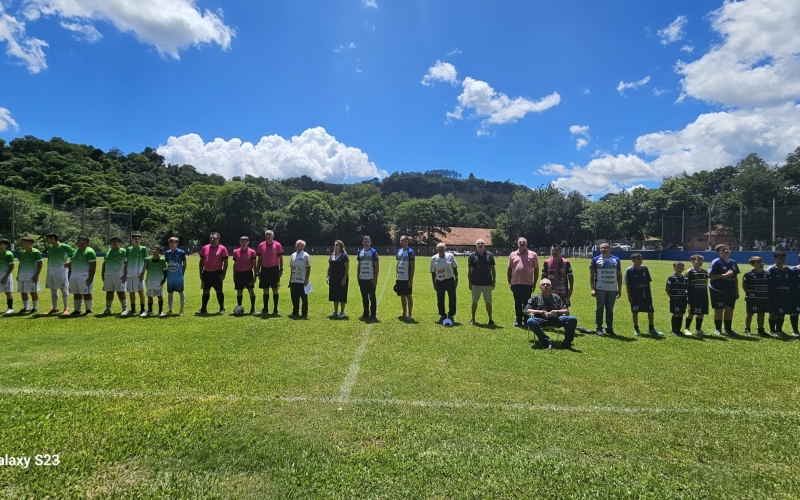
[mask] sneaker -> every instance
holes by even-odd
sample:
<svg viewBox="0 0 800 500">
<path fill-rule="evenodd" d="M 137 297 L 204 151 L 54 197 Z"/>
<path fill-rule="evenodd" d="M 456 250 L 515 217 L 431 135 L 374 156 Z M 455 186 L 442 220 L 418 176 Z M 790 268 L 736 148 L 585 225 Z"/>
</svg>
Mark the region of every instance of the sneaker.
<svg viewBox="0 0 800 500">
<path fill-rule="evenodd" d="M 520 325 L 521 324 L 517 321 L 516 321 L 511 325 L 514 327 L 519 327 Z M 444 318 L 440 318 L 440 323 L 441 321 Z"/>
<path fill-rule="evenodd" d="M 369 321 L 374 322 L 378 321 L 376 315 L 372 315 L 369 317 Z"/>
<path fill-rule="evenodd" d="M 167 314 L 166 313 L 162 311 L 163 312 L 158 313 L 158 317 L 166 317 Z"/>
<path fill-rule="evenodd" d="M 50 316 L 48 315 L 53 315 L 58 313 L 59 311 L 56 309 L 51 309 L 45 313 L 43 314 Z"/>
<path fill-rule="evenodd" d="M 175 315 L 174 309 L 169 309 L 167 313 L 167 314 L 171 316 L 174 315 Z"/>
<path fill-rule="evenodd" d="M 639 328 L 634 328 L 634 335 L 636 336 L 640 336 L 642 335 L 641 332 Z"/>
<path fill-rule="evenodd" d="M 151 313 L 148 312 L 148 311 L 144 311 L 139 314 L 140 317 L 148 317 Z"/>
<path fill-rule="evenodd" d="M 562 345 L 562 349 L 567 350 L 571 350 L 572 348 L 572 344 L 570 343 L 563 343 Z"/>
<path fill-rule="evenodd" d="M 339 316 L 338 312 L 332 312 L 328 317 L 328 318 L 333 319 L 337 319 Z"/>
<path fill-rule="evenodd" d="M 693 335 L 690 329 L 686 328 L 683 333 L 686 336 L 691 336 Z"/>
<path fill-rule="evenodd" d="M 659 336 L 664 336 L 664 333 L 654 328 L 650 329 L 648 331 L 650 335 Z"/>
<path fill-rule="evenodd" d="M 34 308 L 30 310 L 31 315 L 32 314 L 36 314 L 38 313 L 38 309 Z"/>
<path fill-rule="evenodd" d="M 771 335 L 772 334 L 768 333 L 764 330 L 759 330 L 758 333 L 758 335 L 765 337 L 770 337 Z"/>
<path fill-rule="evenodd" d="M 474 325 L 476 324 L 475 320 L 470 320 L 468 324 L 470 325 Z"/>
<path fill-rule="evenodd" d="M 721 336 L 722 334 L 721 330 L 715 329 L 713 333 L 713 335 L 717 336 Z"/>
<path fill-rule="evenodd" d="M 596 335 L 601 337 L 604 336 L 603 330 L 602 327 L 597 327 L 595 333 Z"/>
<path fill-rule="evenodd" d="M 673 331 L 669 332 L 672 334 L 670 335 L 677 336 L 680 334 L 677 332 Z"/>
<path fill-rule="evenodd" d="M 207 315 L 207 310 L 201 309 L 194 314 L 197 316 L 203 316 Z"/>
<path fill-rule="evenodd" d="M 70 315 L 70 311 L 69 308 L 65 308 L 62 313 L 62 315 Z"/>
<path fill-rule="evenodd" d="M 27 314 L 31 312 L 31 310 L 29 309 L 23 309 L 19 311 L 19 314 Z"/>
<path fill-rule="evenodd" d="M 365 321 L 369 319 L 369 315 L 363 314 L 357 318 L 360 320 Z M 295 315 L 295 313 L 292 314 Z"/>
<path fill-rule="evenodd" d="M 800 332 L 792 332 L 792 337 L 799 338 L 800 336 Z"/>
<path fill-rule="evenodd" d="M 781 337 L 781 332 L 777 331 L 771 331 L 770 334 L 772 337 L 779 338 Z"/>
<path fill-rule="evenodd" d="M 126 309 L 125 309 L 121 312 L 121 316 L 126 317 L 129 315 L 129 311 Z"/>
<path fill-rule="evenodd" d="M 269 316 L 269 311 L 265 309 L 263 309 L 258 313 L 262 316 Z"/>
<path fill-rule="evenodd" d="M 726 335 L 732 335 L 734 336 L 739 334 L 735 331 L 731 329 L 732 330 L 725 330 L 724 333 Z"/>
<path fill-rule="evenodd" d="M 111 315 L 112 313 L 111 309 L 107 308 L 102 312 L 102 315 Z"/>
<path fill-rule="evenodd" d="M 340 312 L 338 316 L 339 319 L 343 319 L 348 317 L 346 315 L 345 312 Z"/>
<path fill-rule="evenodd" d="M 552 350 L 553 346 L 552 340 L 548 339 L 546 344 L 544 348 L 546 350 Z"/>
<path fill-rule="evenodd" d="M 752 336 L 752 333 L 750 328 L 745 328 L 744 331 L 744 335 L 751 336 Z"/>
<path fill-rule="evenodd" d="M 447 317 L 443 315 L 441 316 L 440 316 L 437 322 L 438 324 L 442 324 L 443 322 L 446 318 Z M 515 322 L 514 326 L 517 326 Z"/>
<path fill-rule="evenodd" d="M 180 309 L 179 315 L 182 316 L 185 314 L 185 310 L 184 309 Z"/>
<path fill-rule="evenodd" d="M 84 314 L 87 316 L 92 315 L 93 315 L 93 311 L 91 310 L 86 310 Z"/>
<path fill-rule="evenodd" d="M 495 326 L 495 322 L 491 319 L 490 319 L 487 324 L 487 325 L 491 326 Z"/>
<path fill-rule="evenodd" d="M 612 327 L 611 329 L 610 327 L 606 329 L 606 334 L 610 336 L 615 336 L 616 334 Z"/>
<path fill-rule="evenodd" d="M 12 309 L 10 308 L 5 311 L 6 316 L 7 315 L 10 315 L 14 313 L 15 311 Z"/>
<path fill-rule="evenodd" d="M 699 336 L 704 337 L 708 336 L 708 333 L 701 329 L 697 329 L 695 333 Z"/>
<path fill-rule="evenodd" d="M 222 315 L 223 315 L 227 312 L 226 311 L 224 308 L 220 308 L 219 313 L 217 314 Z"/>
</svg>

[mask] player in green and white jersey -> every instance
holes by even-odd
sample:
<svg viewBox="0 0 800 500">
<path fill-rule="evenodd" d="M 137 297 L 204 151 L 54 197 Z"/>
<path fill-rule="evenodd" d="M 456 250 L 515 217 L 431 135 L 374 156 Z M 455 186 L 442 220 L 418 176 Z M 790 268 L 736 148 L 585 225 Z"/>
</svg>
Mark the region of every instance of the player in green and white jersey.
<svg viewBox="0 0 800 500">
<path fill-rule="evenodd" d="M 106 253 L 101 270 L 101 278 L 103 282 L 103 288 L 106 293 L 106 308 L 103 312 L 103 316 L 112 314 L 111 308 L 113 304 L 114 292 L 117 292 L 118 297 L 122 307 L 122 316 L 128 316 L 126 291 L 127 271 L 127 264 L 126 249 L 120 247 L 122 241 L 120 237 L 114 236 L 109 240 L 110 248 Z"/>
<path fill-rule="evenodd" d="M 158 316 L 162 317 L 166 315 L 163 310 L 163 299 L 162 288 L 167 279 L 168 269 L 166 261 L 161 255 L 162 250 L 160 246 L 154 246 L 152 249 L 152 257 L 145 262 L 146 283 L 148 302 L 148 311 L 140 314 L 141 318 L 153 315 L 153 298 L 158 297 Z"/>
<path fill-rule="evenodd" d="M 69 278 L 70 293 L 73 294 L 74 309 L 71 315 L 75 316 L 81 314 L 81 307 L 84 300 L 86 305 L 86 315 L 92 315 L 92 296 L 93 282 L 96 271 L 96 254 L 94 250 L 88 246 L 89 238 L 82 235 L 77 237 L 76 243 L 77 249 L 71 259 Z"/>
<path fill-rule="evenodd" d="M 141 306 L 141 312 L 145 312 L 145 295 L 143 282 L 145 270 L 144 267 L 145 262 L 148 258 L 148 252 L 147 248 L 141 245 L 142 235 L 137 233 L 132 235 L 132 245 L 126 248 L 128 262 L 127 273 L 126 289 L 129 294 L 131 309 L 131 313 L 136 313 L 136 295 L 138 294 Z"/>
<path fill-rule="evenodd" d="M 48 256 L 48 262 L 46 278 L 46 286 L 51 292 L 52 309 L 45 314 L 56 314 L 60 311 L 58 303 L 58 292 L 61 291 L 63 306 L 63 315 L 69 314 L 68 298 L 69 296 L 68 261 L 77 249 L 60 242 L 57 233 L 48 233 L 45 237 L 46 245 L 45 249 Z"/>
<path fill-rule="evenodd" d="M 32 237 L 22 237 L 20 241 L 21 250 L 18 255 L 19 264 L 18 277 L 18 287 L 22 297 L 23 306 L 22 313 L 37 313 L 38 309 L 40 284 L 39 277 L 42 270 L 43 264 L 41 253 L 38 249 L 33 248 L 34 240 Z M 32 309 L 29 309 L 29 293 L 33 302 Z"/>
<path fill-rule="evenodd" d="M 9 250 L 10 246 L 10 240 L 3 238 L 0 241 L 0 292 L 5 292 L 7 300 L 7 309 L 5 314 L 13 314 L 13 293 L 14 289 L 13 284 L 13 277 L 12 272 L 15 265 L 13 253 Z"/>
</svg>

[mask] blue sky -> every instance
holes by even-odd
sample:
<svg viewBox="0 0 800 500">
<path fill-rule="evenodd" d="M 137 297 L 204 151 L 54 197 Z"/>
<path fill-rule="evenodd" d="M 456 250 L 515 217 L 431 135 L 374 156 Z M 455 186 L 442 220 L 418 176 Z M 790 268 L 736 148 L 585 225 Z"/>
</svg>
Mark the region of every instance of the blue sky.
<svg viewBox="0 0 800 500">
<path fill-rule="evenodd" d="M 777 164 L 800 143 L 800 2 L 769 0 L 666 2 L 617 1 L 526 2 L 346 0 L 306 1 L 140 0 L 132 11 L 127 0 L 0 0 L 0 131 L 6 140 L 25 135 L 52 137 L 130 152 L 153 146 L 172 163 L 186 163 L 230 177 L 247 173 L 275 178 L 304 174 L 335 182 L 351 182 L 395 172 L 444 168 L 493 180 L 511 180 L 533 187 L 553 181 L 561 188 L 595 195 L 639 185 L 656 186 L 662 176 L 732 165 L 752 151 Z"/>
</svg>

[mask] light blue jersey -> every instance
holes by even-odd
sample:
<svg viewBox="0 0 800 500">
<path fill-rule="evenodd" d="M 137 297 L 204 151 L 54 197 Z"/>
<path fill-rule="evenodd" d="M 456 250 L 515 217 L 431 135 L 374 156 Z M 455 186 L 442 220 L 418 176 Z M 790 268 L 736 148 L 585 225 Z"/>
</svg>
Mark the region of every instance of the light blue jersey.
<svg viewBox="0 0 800 500">
<path fill-rule="evenodd" d="M 182 291 L 184 287 L 184 279 L 183 264 L 186 260 L 186 256 L 184 251 L 178 248 L 174 251 L 169 249 L 164 252 L 164 257 L 166 261 L 168 273 L 167 274 L 167 279 L 168 291 Z"/>
</svg>

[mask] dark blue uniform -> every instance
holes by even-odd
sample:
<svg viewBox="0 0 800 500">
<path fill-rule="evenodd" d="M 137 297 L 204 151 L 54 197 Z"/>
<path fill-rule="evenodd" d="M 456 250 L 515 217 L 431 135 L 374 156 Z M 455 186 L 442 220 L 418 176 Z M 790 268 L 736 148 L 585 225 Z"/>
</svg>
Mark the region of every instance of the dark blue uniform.
<svg viewBox="0 0 800 500">
<path fill-rule="evenodd" d="M 740 272 L 736 261 L 732 260 L 725 262 L 721 258 L 717 258 L 712 261 L 708 274 L 715 275 L 724 274 L 730 270 L 734 270 L 734 275 L 730 278 L 718 278 L 710 280 L 711 302 L 713 309 L 722 309 L 726 307 L 734 308 L 737 297 L 737 285 L 738 281 L 736 277 Z"/>
<path fill-rule="evenodd" d="M 702 268 L 698 270 L 691 268 L 687 273 L 688 286 L 689 312 L 690 315 L 703 315 L 708 314 L 709 310 L 708 276 L 708 272 Z"/>
<path fill-rule="evenodd" d="M 745 294 L 746 311 L 749 313 L 765 313 L 769 311 L 769 291 L 768 278 L 765 272 L 756 273 L 753 269 L 743 275 L 742 282 L 746 287 Z"/>
<path fill-rule="evenodd" d="M 792 277 L 791 284 L 792 310 L 792 314 L 800 314 L 800 266 L 796 266 L 791 268 L 790 267 L 791 279 Z"/>
<path fill-rule="evenodd" d="M 652 294 L 650 284 L 652 280 L 650 273 L 646 266 L 642 266 L 638 269 L 631 265 L 626 271 L 624 283 L 630 286 L 630 291 L 632 300 L 631 307 L 631 312 L 653 312 Z"/>
<path fill-rule="evenodd" d="M 786 267 L 780 268 L 772 264 L 767 271 L 769 291 L 770 314 L 774 316 L 780 316 L 792 313 L 792 277 L 790 269 Z"/>
<path fill-rule="evenodd" d="M 665 286 L 669 289 L 670 307 L 670 312 L 674 314 L 678 313 L 683 314 L 686 310 L 688 302 L 688 278 L 683 275 L 672 274 L 668 279 Z"/>
</svg>

